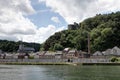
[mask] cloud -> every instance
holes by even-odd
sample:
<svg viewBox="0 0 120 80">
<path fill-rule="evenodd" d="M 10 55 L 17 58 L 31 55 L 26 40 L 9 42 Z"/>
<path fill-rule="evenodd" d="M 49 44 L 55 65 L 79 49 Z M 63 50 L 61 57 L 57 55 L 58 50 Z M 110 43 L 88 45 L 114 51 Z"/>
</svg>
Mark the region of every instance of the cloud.
<svg viewBox="0 0 120 80">
<path fill-rule="evenodd" d="M 60 21 L 58 17 L 55 16 L 51 18 L 52 21 L 56 23 L 60 23 Z"/>
<path fill-rule="evenodd" d="M 35 11 L 31 5 L 31 4 L 30 0 L 0 0 L 0 5 L 1 11 L 0 12 L 6 10 L 12 11 L 18 13 L 27 14 L 31 14 L 35 12 Z"/>
<path fill-rule="evenodd" d="M 36 27 L 29 19 L 25 18 L 20 14 L 18 14 L 11 12 L 10 14 L 10 11 L 5 11 L 9 13 L 7 14 L 5 14 L 4 12 L 4 14 L 0 16 L 0 33 L 9 34 L 13 35 L 18 34 L 28 35 L 31 34 L 35 34 Z"/>
<path fill-rule="evenodd" d="M 45 27 L 46 26 L 40 27 L 36 26 L 31 20 L 27 18 L 27 16 L 32 14 L 36 14 L 36 12 L 32 6 L 30 0 L 0 0 L 0 39 L 4 39 L 17 41 L 22 39 L 23 41 L 32 42 L 36 42 L 41 43 L 45 41 L 48 37 L 54 34 L 54 33 L 65 29 L 65 27 L 59 27 L 59 28 L 53 25 L 49 25 Z M 112 12 L 120 10 L 120 4 L 119 6 L 120 0 L 114 1 L 116 0 L 39 0 L 40 4 L 41 2 L 45 2 L 47 7 L 50 7 L 52 11 L 56 12 L 54 13 L 59 13 L 68 23 L 79 22 L 85 19 L 86 18 L 91 17 L 97 14 L 102 13 Z M 59 18 L 54 16 L 54 17 L 51 18 L 51 20 L 57 23 L 61 22 L 60 21 Z M 38 12 L 48 12 L 48 10 L 42 10 Z"/>
<path fill-rule="evenodd" d="M 120 0 L 116 0 L 118 1 L 114 0 L 42 0 L 42 2 L 44 1 L 46 4 L 46 6 L 51 8 L 52 10 L 53 11 L 60 14 L 66 21 L 66 22 L 71 23 L 75 22 L 79 22 L 89 17 L 95 16 L 97 14 L 101 13 L 114 12 L 120 10 L 120 6 L 119 3 L 120 5 Z"/>
<path fill-rule="evenodd" d="M 45 41 L 49 36 L 53 34 L 57 31 L 60 31 L 64 29 L 64 27 L 57 28 L 53 25 L 49 25 L 46 27 L 39 27 L 37 26 L 33 23 L 26 17 L 25 16 L 33 14 L 37 13 L 36 12 L 31 5 L 31 4 L 30 0 L 0 0 L 0 39 L 5 39 L 15 41 L 22 40 L 28 42 L 36 42 L 41 43 Z"/>
<path fill-rule="evenodd" d="M 56 32 L 61 31 L 65 29 L 64 25 L 63 27 L 56 28 L 54 25 L 49 25 L 46 27 L 41 27 L 37 29 L 39 30 L 37 30 L 35 35 L 21 36 L 23 37 L 23 41 L 34 42 L 42 43 L 48 38 L 50 38 L 48 37 L 52 35 Z"/>
<path fill-rule="evenodd" d="M 39 0 L 37 1 L 41 3 L 45 1 L 46 0 Z"/>
<path fill-rule="evenodd" d="M 24 15 L 28 15 L 33 13 L 35 12 L 31 5 L 30 6 L 30 1 L 28 0 L 3 0 L 5 1 L 1 0 L 0 1 L 0 33 L 5 34 L 9 34 L 13 35 L 20 34 L 26 35 L 31 34 L 35 34 L 35 31 L 36 27 L 29 19 L 24 17 Z"/>
<path fill-rule="evenodd" d="M 15 41 L 21 40 L 21 37 L 27 35 L 25 36 L 29 35 L 33 35 L 36 34 L 36 30 L 37 26 L 34 25 L 29 19 L 24 17 L 24 15 L 28 15 L 33 13 L 35 12 L 33 8 L 30 5 L 30 4 L 29 0 L 24 0 L 26 1 L 22 0 L 0 0 L 0 39 L 5 39 Z M 7 2 L 7 6 L 6 4 Z"/>
<path fill-rule="evenodd" d="M 14 41 L 18 41 L 18 38 L 15 36 L 8 35 L 2 34 L 0 34 L 0 39 L 3 40 L 7 40 Z"/>
</svg>

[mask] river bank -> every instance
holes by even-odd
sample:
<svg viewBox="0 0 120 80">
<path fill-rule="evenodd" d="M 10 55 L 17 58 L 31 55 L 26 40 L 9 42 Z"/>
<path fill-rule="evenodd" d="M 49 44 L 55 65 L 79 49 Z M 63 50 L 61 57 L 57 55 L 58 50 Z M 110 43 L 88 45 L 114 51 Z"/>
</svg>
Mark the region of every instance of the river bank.
<svg viewBox="0 0 120 80">
<path fill-rule="evenodd" d="M 0 65 L 4 65 L 2 64 L 7 65 L 71 65 L 75 66 L 80 65 L 120 65 L 120 63 L 111 63 L 113 62 L 105 63 L 79 63 L 65 62 L 0 62 Z"/>
<path fill-rule="evenodd" d="M 69 62 L 68 59 L 57 59 L 53 58 L 55 59 L 0 59 L 0 64 L 16 65 L 120 65 L 120 63 L 118 62 L 110 62 L 110 59 L 106 58 L 106 59 L 90 58 L 83 58 L 71 59 Z"/>
<path fill-rule="evenodd" d="M 55 63 L 53 62 L 0 62 L 0 64 L 11 65 L 68 65 L 68 63 L 62 62 Z"/>
</svg>

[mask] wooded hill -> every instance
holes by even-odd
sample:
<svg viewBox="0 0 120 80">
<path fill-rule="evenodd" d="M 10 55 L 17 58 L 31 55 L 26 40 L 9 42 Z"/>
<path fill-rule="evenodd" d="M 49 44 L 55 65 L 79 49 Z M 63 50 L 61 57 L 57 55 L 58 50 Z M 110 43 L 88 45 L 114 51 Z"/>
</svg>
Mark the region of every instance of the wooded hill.
<svg viewBox="0 0 120 80">
<path fill-rule="evenodd" d="M 91 51 L 94 52 L 98 50 L 101 51 L 105 50 L 109 48 L 114 48 L 112 47 L 116 46 L 120 47 L 120 12 L 115 12 L 117 13 L 103 14 L 97 14 L 95 17 L 89 18 L 80 23 L 79 24 L 79 29 L 75 30 L 66 30 L 59 32 L 56 33 L 48 38 L 44 44 L 43 47 L 44 50 L 62 50 L 67 47 L 73 48 L 79 50 L 87 51 L 87 37 L 88 33 L 90 34 L 91 46 L 90 44 L 91 48 Z"/>
<path fill-rule="evenodd" d="M 18 49 L 20 44 L 21 44 L 21 41 L 16 42 L 12 41 L 4 40 L 0 40 L 0 50 L 4 51 L 5 52 L 17 52 Z M 27 47 L 31 47 L 35 49 L 35 51 L 39 51 L 40 49 L 40 44 L 36 43 L 32 43 L 22 42 L 22 44 L 23 44 Z"/>
</svg>

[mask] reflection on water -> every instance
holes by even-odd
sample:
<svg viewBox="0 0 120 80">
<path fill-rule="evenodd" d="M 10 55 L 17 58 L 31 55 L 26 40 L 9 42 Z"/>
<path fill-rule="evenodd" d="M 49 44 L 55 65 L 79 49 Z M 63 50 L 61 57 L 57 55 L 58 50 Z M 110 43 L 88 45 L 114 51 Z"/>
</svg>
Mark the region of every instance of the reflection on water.
<svg viewBox="0 0 120 80">
<path fill-rule="evenodd" d="M 118 66 L 70 66 L 60 65 L 62 66 L 58 65 L 45 65 L 47 66 L 39 65 L 33 65 L 35 66 L 29 65 L 0 65 L 0 80 L 119 80 L 120 78 L 119 73 L 120 75 L 120 67 Z"/>
</svg>

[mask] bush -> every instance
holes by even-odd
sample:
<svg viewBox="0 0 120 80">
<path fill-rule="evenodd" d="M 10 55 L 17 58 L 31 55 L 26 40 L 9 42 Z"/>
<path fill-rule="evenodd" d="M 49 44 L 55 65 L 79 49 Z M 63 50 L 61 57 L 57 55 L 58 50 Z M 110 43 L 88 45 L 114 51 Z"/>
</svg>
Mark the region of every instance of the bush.
<svg viewBox="0 0 120 80">
<path fill-rule="evenodd" d="M 34 59 L 34 56 L 29 56 L 28 58 L 30 59 Z"/>
<path fill-rule="evenodd" d="M 115 57 L 112 57 L 111 60 L 111 62 L 117 62 L 119 60 Z"/>
<path fill-rule="evenodd" d="M 60 51 L 64 49 L 62 45 L 58 43 L 57 42 L 54 46 L 54 50 L 59 50 Z"/>
</svg>

